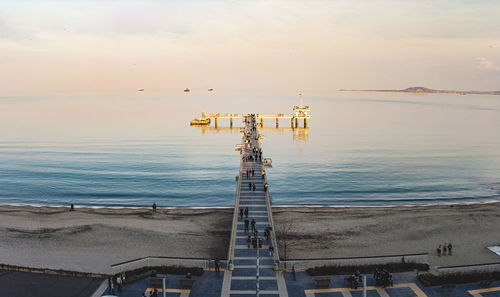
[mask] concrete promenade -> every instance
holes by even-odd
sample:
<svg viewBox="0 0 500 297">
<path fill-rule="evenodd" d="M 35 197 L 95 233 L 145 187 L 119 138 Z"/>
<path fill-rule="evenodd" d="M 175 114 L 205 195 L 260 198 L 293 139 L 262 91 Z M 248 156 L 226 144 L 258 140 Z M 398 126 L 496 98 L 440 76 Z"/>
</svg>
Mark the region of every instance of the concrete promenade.
<svg viewBox="0 0 500 297">
<path fill-rule="evenodd" d="M 235 200 L 235 211 L 232 229 L 232 235 L 228 258 L 230 268 L 225 270 L 221 297 L 250 297 L 255 296 L 288 297 L 284 277 L 282 271 L 275 271 L 279 261 L 279 255 L 274 232 L 270 199 L 268 194 L 264 187 L 267 179 L 262 174 L 264 167 L 260 151 L 259 130 L 255 116 L 250 115 L 245 118 L 245 124 L 241 157 L 237 194 Z M 247 217 L 250 223 L 254 220 L 258 236 L 254 236 L 252 224 L 249 225 L 249 231 L 245 231 L 245 221 Z M 270 235 L 266 240 L 264 233 L 265 228 L 271 228 Z M 240 215 L 239 208 L 248 209 L 248 215 Z M 274 252 L 270 252 L 269 246 L 274 246 Z M 247 170 L 251 171 L 247 177 Z M 259 248 L 259 241 L 263 242 Z M 250 243 L 247 241 L 250 234 Z M 256 241 L 256 247 L 253 246 Z"/>
</svg>

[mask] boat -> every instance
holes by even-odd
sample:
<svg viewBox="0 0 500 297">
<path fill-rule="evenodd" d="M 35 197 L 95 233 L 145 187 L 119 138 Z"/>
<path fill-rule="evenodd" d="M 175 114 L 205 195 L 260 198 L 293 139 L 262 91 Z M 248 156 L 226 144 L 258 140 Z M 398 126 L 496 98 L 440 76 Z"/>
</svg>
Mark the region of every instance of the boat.
<svg viewBox="0 0 500 297">
<path fill-rule="evenodd" d="M 210 118 L 196 118 L 192 120 L 191 119 L 190 124 L 192 126 L 208 125 L 210 125 Z"/>
<path fill-rule="evenodd" d="M 136 91 L 143 92 L 144 92 L 144 89 L 139 89 Z"/>
<path fill-rule="evenodd" d="M 212 88 L 208 88 L 208 91 L 211 92 L 215 89 Z"/>
<path fill-rule="evenodd" d="M 184 92 L 188 93 L 186 92 L 190 92 L 190 89 L 189 88 L 185 88 L 184 91 Z"/>
</svg>

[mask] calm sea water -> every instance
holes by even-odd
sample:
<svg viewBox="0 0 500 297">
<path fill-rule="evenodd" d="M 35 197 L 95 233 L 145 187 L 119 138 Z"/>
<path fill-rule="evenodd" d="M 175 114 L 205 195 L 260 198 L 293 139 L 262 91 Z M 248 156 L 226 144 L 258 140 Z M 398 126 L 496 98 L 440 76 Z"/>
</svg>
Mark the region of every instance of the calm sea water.
<svg viewBox="0 0 500 297">
<path fill-rule="evenodd" d="M 233 148 L 242 139 L 238 130 L 190 127 L 188 122 L 202 112 L 287 113 L 299 102 L 297 96 L 251 95 L 221 95 L 217 93 L 165 94 L 137 94 L 0 97 L 0 203 L 18 204 L 117 206 L 149 206 L 154 202 L 163 207 L 228 206 L 233 204 L 236 189 L 235 180 L 239 166 L 239 155 Z M 500 201 L 500 97 L 490 96 L 424 95 L 408 94 L 338 93 L 327 96 L 306 96 L 305 103 L 311 106 L 312 114 L 308 129 L 291 130 L 289 121 L 281 121 L 281 130 L 265 129 L 263 147 L 265 157 L 272 158 L 274 167 L 267 172 L 274 204 L 369 205 L 392 205 Z M 269 120 L 264 127 L 274 127 L 274 120 Z M 221 119 L 219 126 L 229 127 L 229 123 Z"/>
</svg>

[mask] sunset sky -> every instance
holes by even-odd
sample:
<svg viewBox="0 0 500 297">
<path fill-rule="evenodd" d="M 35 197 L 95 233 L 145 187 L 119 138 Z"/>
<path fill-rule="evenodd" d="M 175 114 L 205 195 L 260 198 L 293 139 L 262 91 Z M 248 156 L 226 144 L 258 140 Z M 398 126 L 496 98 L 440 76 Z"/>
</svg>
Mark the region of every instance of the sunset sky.
<svg viewBox="0 0 500 297">
<path fill-rule="evenodd" d="M 194 91 L 211 87 L 221 92 L 294 92 L 298 90 L 327 94 L 340 88 L 404 88 L 416 85 L 439 89 L 500 90 L 500 1 L 421 0 L 373 1 L 113 1 L 18 1 L 0 0 L 0 95 L 75 93 L 133 92 L 141 87 L 152 92 L 177 92 L 188 86 Z"/>
</svg>

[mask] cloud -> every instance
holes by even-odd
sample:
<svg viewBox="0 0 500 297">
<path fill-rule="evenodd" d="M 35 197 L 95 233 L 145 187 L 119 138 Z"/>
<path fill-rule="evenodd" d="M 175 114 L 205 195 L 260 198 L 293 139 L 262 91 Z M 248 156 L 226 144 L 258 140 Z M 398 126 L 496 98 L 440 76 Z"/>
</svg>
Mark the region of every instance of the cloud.
<svg viewBox="0 0 500 297">
<path fill-rule="evenodd" d="M 479 66 L 479 68 L 487 71 L 500 72 L 500 66 L 495 65 L 492 61 L 484 57 L 480 57 L 477 59 Z"/>
</svg>

